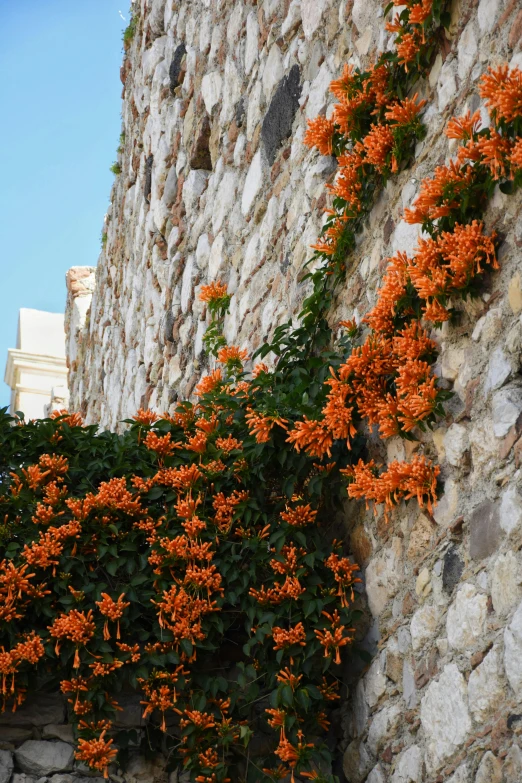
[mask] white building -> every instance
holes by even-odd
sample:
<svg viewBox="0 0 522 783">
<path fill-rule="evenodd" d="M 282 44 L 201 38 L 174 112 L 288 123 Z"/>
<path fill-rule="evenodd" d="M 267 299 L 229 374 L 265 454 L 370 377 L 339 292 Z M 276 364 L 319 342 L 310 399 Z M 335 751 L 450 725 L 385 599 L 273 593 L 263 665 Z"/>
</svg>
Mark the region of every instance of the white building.
<svg viewBox="0 0 522 783">
<path fill-rule="evenodd" d="M 10 412 L 23 411 L 26 419 L 45 418 L 54 407 L 67 407 L 67 372 L 65 350 L 64 314 L 21 308 L 19 314 L 17 345 L 15 349 L 9 349 L 5 373 L 5 382 L 11 387 L 11 397 Z M 59 405 L 54 405 L 55 400 Z"/>
</svg>

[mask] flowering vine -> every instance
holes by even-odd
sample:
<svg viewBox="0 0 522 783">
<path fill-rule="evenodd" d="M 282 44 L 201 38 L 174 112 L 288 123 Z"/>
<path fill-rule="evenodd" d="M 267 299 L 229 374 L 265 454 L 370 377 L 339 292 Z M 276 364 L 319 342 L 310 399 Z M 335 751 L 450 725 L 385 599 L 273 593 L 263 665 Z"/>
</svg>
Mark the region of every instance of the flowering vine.
<svg viewBox="0 0 522 783">
<path fill-rule="evenodd" d="M 495 234 L 486 235 L 481 217 L 496 184 L 507 194 L 522 182 L 522 71 L 501 66 L 489 69 L 480 82 L 479 91 L 491 113 L 491 125 L 481 128 L 480 112 L 451 118 L 445 134 L 461 143 L 456 158 L 422 181 L 419 196 L 404 216 L 405 222 L 422 225 L 423 235 L 419 239 L 412 259 L 400 251 L 389 260 L 376 305 L 362 320 L 369 330 L 347 359 L 324 383 L 329 389 L 320 417 L 299 421 L 287 437 L 296 448 L 316 457 L 330 456 L 334 441 L 342 437 L 348 447 L 361 422 L 378 426 L 381 438 L 395 436 L 410 437 L 413 428 L 431 426 L 443 412 L 443 404 L 449 393 L 438 387 L 433 367 L 438 345 L 429 337 L 427 329 L 450 319 L 457 299 L 478 293 L 482 274 L 488 269 L 498 269 Z M 436 499 L 439 468 L 418 454 L 410 463 L 394 461 L 381 475 L 374 462 L 359 461 L 340 470 L 348 479 L 348 496 L 384 504 L 386 514 L 399 500 L 415 497 L 430 510 Z M 353 336 L 359 331 L 354 324 L 346 324 Z"/>
<path fill-rule="evenodd" d="M 482 129 L 478 114 L 451 119 L 446 134 L 461 143 L 456 159 L 423 181 L 419 196 L 404 220 L 421 225 L 424 233 L 412 258 L 400 252 L 390 260 L 376 304 L 363 321 L 366 332 L 349 320 L 334 350 L 326 314 L 335 289 L 341 284 L 356 232 L 385 181 L 407 164 L 424 132 L 420 117 L 424 102 L 409 96 L 430 65 L 446 13 L 440 0 L 409 1 L 387 26 L 396 36 L 394 46 L 365 72 L 347 67 L 331 87 L 338 101 L 331 117 L 311 121 L 305 142 L 338 159 L 330 214 L 315 248 L 312 293 L 305 302 L 297 330 L 283 324 L 258 353 L 261 360 L 273 351 L 278 359 L 272 371 L 262 361 L 245 374 L 246 351 L 226 344 L 222 328 L 231 298 L 219 281 L 200 288 L 211 319 L 204 344 L 218 365 L 198 383 L 195 402 L 181 402 L 172 416 L 139 410 L 124 434 L 97 433 L 76 415 L 61 414 L 40 422 L 17 421 L 0 411 L 0 666 L 3 709 L 16 710 L 34 687 L 58 685 L 67 700 L 78 741 L 77 758 L 108 775 L 110 766 L 133 738 L 115 725 L 123 689 L 139 691 L 149 744 L 159 730 L 168 749 L 199 783 L 303 778 L 332 783 L 335 776 L 323 771 L 331 758 L 323 737 L 340 693 L 343 656 L 355 638 L 358 568 L 335 536 L 331 510 L 346 481 L 349 496 L 384 505 L 387 514 L 400 500 L 414 498 L 429 510 L 436 501 L 438 467 L 419 454 L 409 463 L 394 461 L 383 472 L 366 457 L 361 424 L 375 425 L 382 437 L 411 437 L 414 428 L 431 426 L 443 412 L 445 395 L 432 371 L 438 347 L 427 329 L 451 318 L 456 299 L 474 293 L 486 268 L 497 268 L 495 235 L 486 234 L 480 217 L 496 183 L 507 193 L 522 183 L 522 72 L 502 67 L 488 71 L 479 86 L 493 123 Z M 263 749 L 251 752 L 253 735 Z"/>
</svg>

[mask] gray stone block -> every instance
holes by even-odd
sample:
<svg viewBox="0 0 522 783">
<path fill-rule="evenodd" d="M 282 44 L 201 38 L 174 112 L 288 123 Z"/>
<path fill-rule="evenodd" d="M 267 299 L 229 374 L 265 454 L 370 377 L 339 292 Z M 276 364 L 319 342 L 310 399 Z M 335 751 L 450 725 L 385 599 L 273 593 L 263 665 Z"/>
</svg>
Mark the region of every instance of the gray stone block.
<svg viewBox="0 0 522 783">
<path fill-rule="evenodd" d="M 299 98 L 301 93 L 300 76 L 300 70 L 298 66 L 294 65 L 287 76 L 283 77 L 279 84 L 270 104 L 268 111 L 263 121 L 261 132 L 261 136 L 265 153 L 271 166 L 274 162 L 279 148 L 283 140 L 290 136 L 295 115 L 299 106 Z"/>
<path fill-rule="evenodd" d="M 63 723 L 65 718 L 65 707 L 63 697 L 59 694 L 49 694 L 41 693 L 27 699 L 14 713 L 9 711 L 0 714 L 0 726 L 16 727 L 23 726 L 41 726 L 52 723 L 56 724 Z"/>
<path fill-rule="evenodd" d="M 486 500 L 474 509 L 471 515 L 470 524 L 470 556 L 475 560 L 480 560 L 490 556 L 497 550 L 502 532 L 500 523 L 498 503 Z"/>
<path fill-rule="evenodd" d="M 0 750 L 0 783 L 8 783 L 14 768 L 14 765 L 12 753 L 6 750 Z"/>
<path fill-rule="evenodd" d="M 72 746 L 66 743 L 59 741 L 55 742 L 35 740 L 28 740 L 14 752 L 17 764 L 23 772 L 39 776 L 52 774 L 54 772 L 65 772 L 71 770 L 74 762 L 74 750 Z"/>
</svg>

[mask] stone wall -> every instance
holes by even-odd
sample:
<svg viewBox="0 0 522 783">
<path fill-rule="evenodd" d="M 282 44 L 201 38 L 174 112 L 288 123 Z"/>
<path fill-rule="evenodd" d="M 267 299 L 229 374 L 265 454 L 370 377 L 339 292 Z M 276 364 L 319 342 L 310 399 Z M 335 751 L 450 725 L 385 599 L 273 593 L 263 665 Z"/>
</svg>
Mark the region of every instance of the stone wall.
<svg viewBox="0 0 522 783">
<path fill-rule="evenodd" d="M 76 783 L 103 783 L 104 779 L 91 770 L 88 766 L 74 759 L 75 745 L 72 726 L 67 721 L 67 705 L 64 698 L 56 694 L 36 694 L 28 699 L 14 714 L 10 712 L 0 714 L 0 783 Z M 121 746 L 122 735 L 128 734 L 129 741 L 125 769 L 121 769 L 117 764 L 111 764 L 109 769 L 110 779 L 116 783 L 189 783 L 186 775 L 167 772 L 167 760 L 160 753 L 153 759 L 146 759 L 138 749 L 142 739 L 146 721 L 141 718 L 142 708 L 137 694 L 119 694 L 120 711 L 115 724 Z"/>
<path fill-rule="evenodd" d="M 219 278 L 234 294 L 226 338 L 252 352 L 277 324 L 295 314 L 307 288 L 299 282 L 326 205 L 324 185 L 335 175 L 335 162 L 307 150 L 302 143 L 307 119 L 327 110 L 331 100 L 327 86 L 346 60 L 362 65 L 390 43 L 377 0 L 267 0 L 236 2 L 229 0 L 141 0 L 136 32 L 122 67 L 124 136 L 105 229 L 107 239 L 99 260 L 91 306 L 69 333 L 72 408 L 110 429 L 141 406 L 165 411 L 191 392 L 207 365 L 201 348 L 207 312 L 196 296 L 200 285 Z M 344 523 L 354 554 L 363 567 L 371 621 L 363 644 L 375 655 L 369 670 L 356 679 L 352 674 L 338 739 L 348 783 L 515 783 L 522 780 L 522 493 L 522 292 L 521 285 L 522 197 L 496 193 L 486 216 L 486 228 L 500 233 L 500 271 L 489 276 L 480 299 L 464 303 L 458 324 L 447 325 L 435 335 L 442 348 L 437 373 L 455 394 L 438 429 L 411 442 L 374 440 L 376 458 L 407 458 L 418 449 L 441 462 L 444 493 L 432 516 L 421 513 L 413 503 L 399 508 L 388 523 L 353 501 L 347 504 Z M 373 305 L 387 256 L 399 249 L 412 252 L 419 231 L 402 220 L 402 210 L 414 200 L 421 180 L 455 151 L 442 133 L 449 115 L 480 107 L 476 82 L 488 64 L 521 63 L 522 10 L 515 0 L 454 0 L 450 38 L 444 39 L 428 80 L 417 89 L 428 102 L 425 117 L 429 136 L 417 146 L 414 165 L 390 182 L 373 208 L 332 318 L 361 316 Z M 79 303 L 71 289 L 67 313 L 73 314 Z"/>
</svg>

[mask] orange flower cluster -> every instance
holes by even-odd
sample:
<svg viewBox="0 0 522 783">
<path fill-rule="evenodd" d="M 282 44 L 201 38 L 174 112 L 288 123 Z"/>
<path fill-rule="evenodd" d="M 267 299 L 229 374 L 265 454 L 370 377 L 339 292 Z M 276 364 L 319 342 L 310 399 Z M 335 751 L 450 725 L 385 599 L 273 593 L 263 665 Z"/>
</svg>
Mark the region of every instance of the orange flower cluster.
<svg viewBox="0 0 522 783">
<path fill-rule="evenodd" d="M 398 170 L 400 159 L 421 129 L 419 116 L 426 102 L 417 100 L 418 96 L 400 101 L 395 95 L 393 66 L 383 58 L 362 73 L 350 65 L 345 65 L 342 76 L 331 83 L 330 89 L 337 99 L 331 119 L 321 116 L 309 121 L 303 143 L 325 155 L 337 154 L 338 169 L 334 184 L 327 186 L 335 200 L 336 208 L 329 210 L 330 217 L 320 239 L 311 247 L 327 259 L 335 254 L 341 239 L 349 228 L 349 224 L 368 208 L 364 192 L 370 177 L 384 178 Z M 386 28 L 397 34 L 396 46 L 400 62 L 406 72 L 426 44 L 424 26 L 432 11 L 432 0 L 407 3 L 407 13 L 388 24 Z M 372 118 L 368 127 L 368 117 Z"/>
<path fill-rule="evenodd" d="M 472 278 L 482 273 L 487 265 L 498 270 L 495 248 L 495 234 L 487 237 L 483 232 L 483 224 L 475 220 L 466 226 L 457 224 L 451 232 L 444 232 L 437 238 L 419 239 L 415 255 L 408 263 L 407 269 L 409 276 L 419 295 L 427 303 L 422 307 L 426 320 L 440 322 L 448 319 L 450 314 L 443 302 L 449 296 L 460 291 L 468 285 Z"/>
<path fill-rule="evenodd" d="M 346 591 L 350 590 L 350 601 L 353 602 L 354 596 L 353 585 L 362 581 L 360 578 L 354 576 L 360 569 L 356 563 L 351 563 L 348 557 L 339 557 L 334 551 L 324 563 L 334 574 L 335 581 L 338 583 L 338 594 L 341 600 L 341 606 L 346 607 L 350 604 L 346 595 Z"/>
<path fill-rule="evenodd" d="M 87 613 L 74 609 L 67 613 L 63 613 L 55 619 L 52 625 L 48 627 L 51 636 L 55 637 L 57 640 L 55 648 L 56 655 L 59 655 L 60 645 L 60 639 L 66 639 L 72 642 L 76 645 L 74 665 L 73 663 L 74 668 L 78 668 L 80 664 L 80 660 L 78 646 L 85 645 L 93 638 L 96 628 L 91 609 Z"/>
<path fill-rule="evenodd" d="M 153 411 L 140 408 L 132 418 L 140 424 L 145 425 L 151 425 L 155 423 L 159 418 L 158 414 Z"/>
<path fill-rule="evenodd" d="M 372 501 L 378 504 L 384 504 L 386 516 L 394 506 L 402 499 L 415 497 L 421 507 L 426 506 L 431 514 L 436 498 L 437 478 L 441 472 L 439 466 L 435 466 L 423 456 L 415 455 L 410 463 L 395 461 L 389 464 L 385 472 L 378 475 L 374 461 L 365 464 L 361 459 L 357 465 L 341 470 L 344 474 L 354 481 L 348 485 L 348 493 L 351 498 L 365 498 L 367 502 Z"/>
<path fill-rule="evenodd" d="M 162 715 L 161 731 L 166 731 L 166 723 L 165 712 L 168 710 L 173 710 L 177 701 L 176 685 L 181 677 L 185 678 L 189 672 L 180 664 L 173 672 L 160 671 L 156 672 L 147 680 L 139 679 L 140 685 L 147 699 L 139 702 L 145 706 L 142 718 L 146 718 L 156 710 L 160 711 Z"/>
<path fill-rule="evenodd" d="M 218 369 L 203 378 L 196 387 L 195 392 L 196 396 L 200 397 L 213 391 L 221 384 L 223 380 L 221 370 Z"/>
<path fill-rule="evenodd" d="M 355 629 L 352 628 L 348 629 L 341 623 L 339 614 L 336 609 L 332 615 L 324 611 L 322 613 L 331 624 L 331 628 L 323 631 L 315 630 L 316 637 L 324 648 L 324 657 L 331 657 L 335 651 L 334 663 L 341 664 L 340 652 L 340 648 L 352 642 Z M 346 631 L 348 635 L 344 635 Z"/>
<path fill-rule="evenodd" d="M 107 593 L 101 593 L 102 600 L 96 603 L 101 613 L 108 618 L 104 625 L 103 635 L 105 640 L 107 640 L 111 638 L 108 625 L 108 620 L 117 621 L 117 629 L 116 638 L 120 640 L 120 619 L 123 615 L 124 611 L 131 603 L 122 601 L 126 593 L 122 593 L 115 602 Z"/>
<path fill-rule="evenodd" d="M 379 426 L 382 438 L 409 432 L 420 422 L 432 420 L 440 408 L 441 397 L 431 364 L 436 353 L 436 345 L 419 322 L 418 309 L 426 321 L 438 324 L 450 318 L 449 299 L 467 290 L 475 278 L 488 269 L 497 269 L 495 234 L 485 235 L 482 222 L 475 219 L 468 223 L 450 222 L 451 230 L 437 229 L 437 222 L 458 214 L 478 176 L 479 166 L 495 179 L 514 175 L 522 166 L 522 143 L 508 127 L 488 129 L 479 136 L 480 115 L 469 113 L 449 121 L 447 135 L 463 143 L 455 161 L 437 168 L 433 177 L 424 179 L 413 208 L 405 210 L 404 219 L 410 223 L 421 223 L 432 235 L 420 238 L 413 259 L 400 252 L 389 261 L 376 305 L 363 321 L 372 329 L 363 344 L 354 348 L 350 357 L 326 382 L 330 388 L 320 421 L 298 421 L 287 438 L 296 448 L 316 457 L 330 456 L 333 440 L 345 440 L 349 448 L 360 419 Z M 409 463 L 394 463 L 380 476 L 376 475 L 373 463 L 357 465 L 342 472 L 354 479 L 348 490 L 350 495 L 385 504 L 385 513 L 402 498 L 415 497 L 430 509 L 436 501 L 436 478 L 439 470 L 421 456 Z M 481 92 L 497 120 L 508 123 L 522 116 L 521 92 L 522 71 L 503 68 L 490 70 L 481 81 Z M 390 133 L 374 126 L 370 132 L 371 148 L 365 151 L 363 142 L 356 142 L 352 155 L 363 159 L 369 156 L 377 169 L 383 165 L 392 143 Z M 414 100 L 386 109 L 385 116 L 389 121 L 414 122 L 421 107 Z M 355 74 L 349 68 L 335 87 L 336 94 L 345 101 L 354 99 Z M 430 13 L 431 3 L 410 5 L 410 20 Z M 402 35 L 403 23 L 395 20 L 392 31 Z M 408 45 L 408 37 L 402 36 L 402 44 Z M 415 296 L 421 303 L 413 307 Z"/>
<path fill-rule="evenodd" d="M 232 494 L 227 498 L 222 492 L 215 494 L 213 501 L 213 506 L 215 510 L 215 523 L 221 532 L 228 532 L 231 528 L 236 507 L 240 503 L 248 500 L 248 493 L 244 491 L 240 491 L 234 490 Z"/>
<path fill-rule="evenodd" d="M 25 641 L 21 641 L 13 648 L 7 652 L 2 645 L 0 648 L 0 673 L 2 677 L 2 711 L 6 709 L 6 704 L 9 698 L 12 702 L 12 711 L 14 712 L 19 704 L 23 701 L 25 695 L 23 690 L 17 690 L 15 684 L 16 673 L 24 661 L 34 666 L 45 655 L 45 650 L 41 638 L 35 631 L 32 631 L 25 635 Z M 10 684 L 7 683 L 10 676 Z"/>
<path fill-rule="evenodd" d="M 77 759 L 85 762 L 90 766 L 103 772 L 105 778 L 108 778 L 108 767 L 117 755 L 117 749 L 111 747 L 113 742 L 113 738 L 106 740 L 105 737 L 106 731 L 104 730 L 97 739 L 86 740 L 84 739 L 79 739 L 78 744 L 79 748 L 75 755 Z"/>
<path fill-rule="evenodd" d="M 295 645 L 302 646 L 302 647 L 306 646 L 306 633 L 302 622 L 299 622 L 288 630 L 278 627 L 273 627 L 272 632 L 273 638 L 275 643 L 274 648 L 275 651 L 286 649 Z"/>
<path fill-rule="evenodd" d="M 522 117 L 522 71 L 517 67 L 511 69 L 506 65 L 502 65 L 496 68 L 490 68 L 486 74 L 481 78 L 479 92 L 495 121 L 509 123 Z"/>
<path fill-rule="evenodd" d="M 180 449 L 183 445 L 179 442 L 172 442 L 172 437 L 170 432 L 162 436 L 157 435 L 154 431 L 149 431 L 144 439 L 144 443 L 147 448 L 153 451 L 161 458 L 169 456 L 177 449 Z"/>
<path fill-rule="evenodd" d="M 248 358 L 248 352 L 235 346 L 226 346 L 219 350 L 217 358 L 219 362 L 228 365 L 232 365 L 236 364 L 241 366 Z"/>
<path fill-rule="evenodd" d="M 262 605 L 266 606 L 271 605 L 277 606 L 287 599 L 296 601 L 306 592 L 306 588 L 303 587 L 297 577 L 287 575 L 284 583 L 275 582 L 273 587 L 267 589 L 263 584 L 259 590 L 252 588 L 249 589 L 249 594 Z"/>
<path fill-rule="evenodd" d="M 290 525 L 296 527 L 302 527 L 314 522 L 318 511 L 312 510 L 312 509 L 310 504 L 302 504 L 296 506 L 293 508 L 286 507 L 286 511 L 280 514 L 281 518 Z"/>
<path fill-rule="evenodd" d="M 201 286 L 199 297 L 201 301 L 208 303 L 217 301 L 227 296 L 227 285 L 219 282 L 213 282 L 210 284 Z"/>
<path fill-rule="evenodd" d="M 276 424 L 286 431 L 288 422 L 287 420 L 277 416 L 272 416 L 257 414 L 250 406 L 245 417 L 249 430 L 250 434 L 255 436 L 257 443 L 269 442 L 271 431 Z"/>
</svg>

